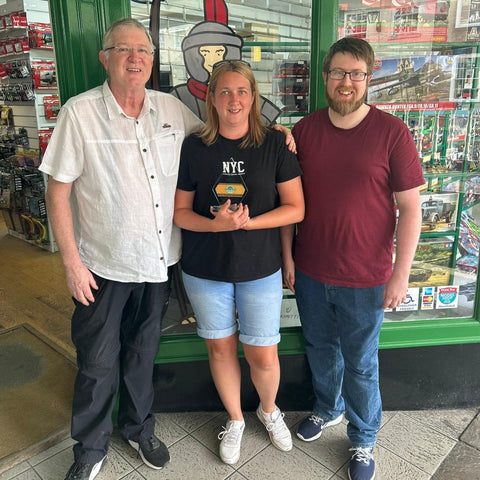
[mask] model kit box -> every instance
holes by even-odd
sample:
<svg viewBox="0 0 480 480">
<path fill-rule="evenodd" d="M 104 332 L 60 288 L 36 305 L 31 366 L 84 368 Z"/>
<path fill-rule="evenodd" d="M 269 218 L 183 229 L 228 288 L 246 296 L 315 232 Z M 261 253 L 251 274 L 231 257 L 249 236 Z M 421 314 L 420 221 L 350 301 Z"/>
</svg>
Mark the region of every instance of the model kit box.
<svg viewBox="0 0 480 480">
<path fill-rule="evenodd" d="M 43 96 L 43 102 L 45 114 L 45 118 L 49 120 L 55 120 L 58 116 L 60 108 L 60 104 L 58 95 L 54 95 L 50 96 Z"/>
<path fill-rule="evenodd" d="M 31 64 L 32 77 L 33 79 L 35 89 L 52 89 L 57 88 L 56 70 L 55 61 L 32 61 Z"/>
<path fill-rule="evenodd" d="M 460 223 L 458 243 L 458 252 L 460 256 L 457 260 L 457 265 L 464 271 L 468 273 L 476 273 L 479 261 L 480 241 L 480 228 L 476 223 L 472 214 L 472 208 L 475 208 L 475 206 L 462 212 Z"/>
<path fill-rule="evenodd" d="M 442 193 L 440 194 L 428 192 L 421 195 L 422 223 L 422 232 L 446 232 L 455 231 L 458 202 L 458 193 Z"/>
<path fill-rule="evenodd" d="M 28 34 L 30 47 L 38 49 L 53 49 L 53 43 L 52 32 L 50 24 L 40 23 L 31 23 L 29 26 L 29 30 Z"/>
<path fill-rule="evenodd" d="M 373 77 L 369 84 L 368 91 L 368 103 L 415 103 L 420 102 L 424 104 L 435 102 L 446 102 L 450 101 L 451 86 L 454 69 L 454 57 L 442 55 L 428 55 L 424 56 L 409 56 L 376 58 Z"/>
<path fill-rule="evenodd" d="M 453 273 L 453 269 L 452 265 L 453 259 L 454 237 L 448 237 L 425 238 L 421 238 L 417 246 L 411 269 L 409 280 L 409 287 L 435 286 L 448 284 Z"/>
<path fill-rule="evenodd" d="M 467 24 L 458 26 L 457 0 L 370 0 L 342 0 L 340 4 L 338 37 L 353 36 L 364 39 L 371 43 L 424 43 L 465 42 L 467 38 Z M 470 38 L 477 38 L 478 30 L 474 28 L 470 31 Z M 458 0 L 461 4 L 464 0 Z"/>
</svg>

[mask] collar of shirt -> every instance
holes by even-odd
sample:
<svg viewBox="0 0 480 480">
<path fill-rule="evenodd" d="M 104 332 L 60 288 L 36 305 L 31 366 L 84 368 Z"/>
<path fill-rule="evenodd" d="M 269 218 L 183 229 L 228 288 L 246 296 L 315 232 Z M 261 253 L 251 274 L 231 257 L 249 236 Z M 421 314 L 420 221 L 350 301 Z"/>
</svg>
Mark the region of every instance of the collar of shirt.
<svg viewBox="0 0 480 480">
<path fill-rule="evenodd" d="M 117 116 L 122 115 L 127 116 L 124 112 L 122 108 L 118 103 L 115 98 L 108 84 L 108 80 L 106 80 L 102 87 L 102 91 L 107 111 L 108 118 L 111 120 Z M 138 119 L 147 114 L 151 111 L 156 112 L 155 106 L 150 99 L 150 92 L 145 88 L 145 95 L 143 104 L 141 112 Z"/>
</svg>

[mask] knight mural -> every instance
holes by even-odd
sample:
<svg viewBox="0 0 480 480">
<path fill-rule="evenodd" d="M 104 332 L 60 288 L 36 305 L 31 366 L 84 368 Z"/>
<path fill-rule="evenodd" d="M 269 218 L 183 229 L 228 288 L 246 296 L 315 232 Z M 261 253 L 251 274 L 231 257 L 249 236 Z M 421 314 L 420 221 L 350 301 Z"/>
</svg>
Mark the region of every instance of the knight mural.
<svg viewBox="0 0 480 480">
<path fill-rule="evenodd" d="M 205 121 L 206 117 L 206 95 L 211 73 L 216 63 L 226 60 L 241 60 L 242 53 L 243 39 L 234 32 L 228 25 L 228 12 L 224 0 L 204 0 L 204 13 L 205 21 L 194 26 L 182 42 L 182 48 L 185 66 L 190 77 L 187 83 L 175 86 L 170 93 L 178 98 L 186 105 L 200 118 Z M 281 111 L 273 103 L 264 97 L 260 97 L 262 118 L 267 126 L 273 124 Z"/>
</svg>

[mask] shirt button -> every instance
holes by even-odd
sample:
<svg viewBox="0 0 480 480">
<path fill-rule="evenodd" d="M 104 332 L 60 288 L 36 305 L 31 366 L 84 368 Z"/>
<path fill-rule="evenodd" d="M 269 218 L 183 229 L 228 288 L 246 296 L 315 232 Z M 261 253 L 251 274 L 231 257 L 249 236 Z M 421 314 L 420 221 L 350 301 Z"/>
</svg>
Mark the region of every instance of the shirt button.
<svg viewBox="0 0 480 480">
<path fill-rule="evenodd" d="M 160 257 L 160 261 L 161 259 L 163 262 L 164 258 L 165 257 Z"/>
<path fill-rule="evenodd" d="M 143 152 L 147 152 L 147 148 L 146 150 L 144 147 Z"/>
<path fill-rule="evenodd" d="M 161 232 L 163 231 L 159 230 L 159 234 L 163 233 Z"/>
<path fill-rule="evenodd" d="M 154 179 L 155 178 L 154 175 L 150 175 L 152 176 L 150 178 Z"/>
<path fill-rule="evenodd" d="M 158 208 L 159 206 L 159 204 L 155 204 L 155 207 Z"/>
</svg>

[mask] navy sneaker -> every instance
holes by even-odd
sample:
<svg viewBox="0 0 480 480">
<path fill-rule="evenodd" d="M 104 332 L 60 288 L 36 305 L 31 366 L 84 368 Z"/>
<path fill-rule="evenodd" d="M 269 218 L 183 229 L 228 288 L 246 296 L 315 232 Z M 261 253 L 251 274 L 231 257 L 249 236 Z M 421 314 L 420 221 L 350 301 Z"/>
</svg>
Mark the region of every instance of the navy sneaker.
<svg viewBox="0 0 480 480">
<path fill-rule="evenodd" d="M 373 480 L 375 476 L 375 463 L 373 459 L 373 448 L 351 448 L 350 450 L 355 452 L 352 457 L 349 464 L 348 473 L 349 480 Z"/>
<path fill-rule="evenodd" d="M 66 475 L 65 480 L 93 480 L 98 474 L 106 463 L 107 458 L 106 455 L 103 459 L 96 463 L 91 463 L 93 464 L 75 462 L 70 468 Z"/>
<path fill-rule="evenodd" d="M 319 438 L 326 427 L 333 426 L 339 424 L 343 419 L 343 414 L 341 414 L 336 418 L 329 421 L 325 421 L 321 418 L 313 414 L 304 419 L 300 424 L 297 430 L 297 436 L 302 440 L 308 442 L 313 441 Z"/>
<path fill-rule="evenodd" d="M 161 469 L 169 462 L 170 458 L 168 450 L 165 444 L 153 434 L 150 438 L 145 439 L 141 439 L 137 442 L 129 439 L 128 442 L 139 454 L 145 464 L 154 469 Z"/>
</svg>

